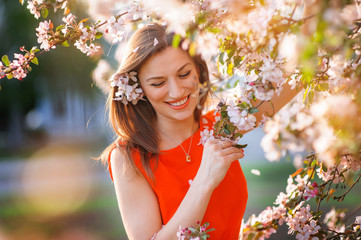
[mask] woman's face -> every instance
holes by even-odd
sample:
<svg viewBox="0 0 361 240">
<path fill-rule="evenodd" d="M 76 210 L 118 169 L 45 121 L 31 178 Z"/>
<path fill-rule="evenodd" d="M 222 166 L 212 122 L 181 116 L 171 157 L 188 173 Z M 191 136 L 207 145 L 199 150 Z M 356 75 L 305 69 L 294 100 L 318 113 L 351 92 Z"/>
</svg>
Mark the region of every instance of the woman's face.
<svg viewBox="0 0 361 240">
<path fill-rule="evenodd" d="M 158 120 L 165 119 L 184 120 L 194 116 L 193 113 L 197 105 L 199 96 L 199 82 L 197 70 L 194 62 L 187 52 L 179 48 L 168 47 L 160 52 L 155 54 L 146 61 L 139 70 L 139 77 L 141 85 L 145 95 L 152 105 L 156 112 Z"/>
</svg>

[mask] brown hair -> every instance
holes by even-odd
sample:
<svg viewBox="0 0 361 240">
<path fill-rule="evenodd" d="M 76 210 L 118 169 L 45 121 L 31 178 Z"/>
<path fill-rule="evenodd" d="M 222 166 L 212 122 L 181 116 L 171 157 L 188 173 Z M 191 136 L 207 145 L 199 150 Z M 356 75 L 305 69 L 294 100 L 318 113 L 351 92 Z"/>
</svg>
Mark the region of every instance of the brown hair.
<svg viewBox="0 0 361 240">
<path fill-rule="evenodd" d="M 132 160 L 131 155 L 134 150 L 138 151 L 141 157 L 141 161 L 144 169 L 149 177 L 153 178 L 152 170 L 150 166 L 150 160 L 158 156 L 159 152 L 158 141 L 158 137 L 155 126 L 156 115 L 155 111 L 149 101 L 144 101 L 140 100 L 134 105 L 131 103 L 125 105 L 121 102 L 112 100 L 115 96 L 115 91 L 113 87 L 109 94 L 107 102 L 107 107 L 109 111 L 109 121 L 114 130 L 117 135 L 117 139 L 109 146 L 104 150 L 100 158 L 105 163 L 107 162 L 109 155 L 115 144 L 120 143 L 125 150 L 127 157 L 126 161 L 129 161 L 130 165 L 136 169 L 135 164 Z M 121 64 L 115 75 L 121 75 L 125 73 L 133 71 L 138 72 L 144 62 L 157 52 L 159 52 L 172 45 L 174 33 L 167 34 L 164 28 L 157 24 L 152 24 L 137 30 L 133 35 L 129 42 Z M 190 57 L 192 58 L 196 66 L 199 76 L 200 83 L 209 86 L 209 75 L 206 63 L 199 55 L 195 55 Z M 198 107 L 194 111 L 195 120 L 199 122 L 203 107 L 206 102 L 209 91 L 209 87 L 201 88 L 202 93 L 199 100 Z M 153 44 L 156 37 L 158 44 Z M 179 46 L 185 41 L 181 40 Z"/>
</svg>

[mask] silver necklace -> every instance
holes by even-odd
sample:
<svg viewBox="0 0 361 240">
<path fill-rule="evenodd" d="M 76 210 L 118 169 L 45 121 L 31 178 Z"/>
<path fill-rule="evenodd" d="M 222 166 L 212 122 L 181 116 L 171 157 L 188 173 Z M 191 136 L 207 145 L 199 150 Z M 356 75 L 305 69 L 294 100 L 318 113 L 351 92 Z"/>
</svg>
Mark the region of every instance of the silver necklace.
<svg viewBox="0 0 361 240">
<path fill-rule="evenodd" d="M 188 154 L 185 150 L 181 143 L 179 143 L 175 140 L 170 137 L 162 132 L 161 133 L 168 138 L 179 145 L 182 149 L 184 152 L 186 156 L 186 162 L 191 162 L 190 152 L 192 144 L 193 136 L 194 136 L 193 131 L 193 127 L 192 125 L 192 130 L 191 134 L 192 133 L 190 142 L 188 152 Z"/>
</svg>

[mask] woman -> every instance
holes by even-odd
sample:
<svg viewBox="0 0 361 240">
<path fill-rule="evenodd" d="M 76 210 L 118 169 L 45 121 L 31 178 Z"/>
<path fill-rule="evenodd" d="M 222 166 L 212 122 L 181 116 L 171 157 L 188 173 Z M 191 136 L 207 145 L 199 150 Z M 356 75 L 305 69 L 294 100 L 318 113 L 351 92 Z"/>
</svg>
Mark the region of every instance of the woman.
<svg viewBox="0 0 361 240">
<path fill-rule="evenodd" d="M 176 233 L 180 227 L 195 226 L 197 221 L 208 222 L 215 231 L 210 232 L 211 239 L 238 239 L 241 222 L 245 209 L 248 195 L 246 181 L 238 160 L 244 157 L 243 150 L 233 147 L 230 142 L 218 140 L 210 140 L 203 146 L 199 144 L 200 132 L 207 128 L 211 128 L 215 120 L 212 112 L 201 117 L 202 110 L 207 98 L 208 90 L 201 89 L 200 85 L 209 83 L 207 66 L 200 56 L 191 56 L 181 48 L 172 48 L 173 34 L 166 34 L 160 25 L 148 25 L 136 32 L 130 40 L 123 62 L 115 75 L 111 78 L 113 87 L 109 97 L 110 120 L 118 138 L 103 154 L 103 160 L 109 155 L 109 169 L 114 183 L 119 206 L 125 228 L 129 239 L 176 239 Z M 262 113 L 279 109 L 294 96 L 294 92 L 286 90 L 273 107 L 267 104 L 262 104 L 256 117 L 261 120 Z M 129 91 L 124 90 L 128 84 Z"/>
</svg>

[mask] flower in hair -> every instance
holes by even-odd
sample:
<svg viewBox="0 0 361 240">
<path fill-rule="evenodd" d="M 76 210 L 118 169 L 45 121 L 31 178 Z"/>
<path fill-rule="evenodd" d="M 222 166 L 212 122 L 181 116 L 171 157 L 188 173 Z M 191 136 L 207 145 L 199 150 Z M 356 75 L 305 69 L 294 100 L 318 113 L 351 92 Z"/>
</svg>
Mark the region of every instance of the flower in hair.
<svg viewBox="0 0 361 240">
<path fill-rule="evenodd" d="M 115 97 L 112 99 L 116 101 L 121 101 L 122 103 L 126 105 L 130 102 L 131 102 L 135 105 L 138 101 L 138 100 L 143 99 L 144 94 L 143 91 L 138 83 L 138 80 L 136 76 L 138 74 L 134 71 L 131 72 L 122 74 L 115 74 L 111 77 L 109 81 L 110 81 L 111 87 L 116 87 L 117 91 L 115 93 Z"/>
</svg>

